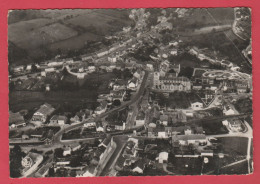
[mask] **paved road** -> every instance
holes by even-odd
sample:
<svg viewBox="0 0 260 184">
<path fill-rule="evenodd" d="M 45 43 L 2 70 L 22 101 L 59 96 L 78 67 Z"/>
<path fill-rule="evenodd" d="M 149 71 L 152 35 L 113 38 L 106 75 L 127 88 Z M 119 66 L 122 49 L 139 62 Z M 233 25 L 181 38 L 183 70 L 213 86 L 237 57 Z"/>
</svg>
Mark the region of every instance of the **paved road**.
<svg viewBox="0 0 260 184">
<path fill-rule="evenodd" d="M 232 119 L 233 120 L 243 118 L 245 118 L 251 115 L 251 113 L 249 114 L 240 114 L 232 115 L 228 115 L 217 117 L 209 117 L 198 119 L 192 119 L 187 121 L 187 123 L 200 123 L 202 121 L 207 121 L 207 123 L 215 123 L 216 120 L 220 121 L 224 120 L 228 120 Z"/>
<path fill-rule="evenodd" d="M 116 149 L 107 163 L 100 175 L 101 176 L 106 176 L 109 172 L 114 166 L 121 152 L 122 151 L 125 144 L 128 139 L 128 136 L 114 136 L 114 140 L 117 146 Z"/>
<path fill-rule="evenodd" d="M 97 117 L 93 120 L 94 119 L 89 119 L 89 121 L 97 121 L 105 117 L 111 113 L 115 111 L 117 111 L 123 109 L 128 106 L 136 102 L 141 96 L 144 93 L 145 87 L 149 72 L 147 71 L 145 71 L 145 75 L 144 76 L 138 92 L 137 93 L 131 100 L 131 101 L 125 103 L 118 107 L 111 110 L 107 112 L 103 113 Z M 63 133 L 82 126 L 82 125 L 87 122 L 83 122 L 81 123 L 75 124 L 68 127 L 65 127 L 55 134 L 53 143 L 56 144 L 62 144 L 61 139 Z M 76 139 L 75 142 L 77 141 Z"/>
</svg>

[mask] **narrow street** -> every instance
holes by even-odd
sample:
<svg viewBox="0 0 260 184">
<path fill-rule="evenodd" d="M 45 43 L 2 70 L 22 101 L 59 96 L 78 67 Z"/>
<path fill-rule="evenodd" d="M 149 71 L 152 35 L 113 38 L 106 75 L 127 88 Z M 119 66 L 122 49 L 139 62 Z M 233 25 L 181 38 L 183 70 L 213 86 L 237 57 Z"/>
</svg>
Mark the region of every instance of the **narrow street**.
<svg viewBox="0 0 260 184">
<path fill-rule="evenodd" d="M 114 166 L 117 160 L 121 153 L 121 151 L 122 151 L 125 144 L 128 139 L 128 137 L 126 136 L 114 136 L 114 140 L 117 146 L 116 149 L 107 163 L 100 175 L 101 176 L 106 176 L 111 169 L 113 169 Z"/>
</svg>

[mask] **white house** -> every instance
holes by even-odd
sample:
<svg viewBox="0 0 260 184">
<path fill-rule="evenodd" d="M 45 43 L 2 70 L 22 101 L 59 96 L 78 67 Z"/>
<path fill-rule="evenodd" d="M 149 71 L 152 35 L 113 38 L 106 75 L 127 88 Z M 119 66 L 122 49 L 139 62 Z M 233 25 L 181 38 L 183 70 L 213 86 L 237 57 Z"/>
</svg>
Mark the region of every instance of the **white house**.
<svg viewBox="0 0 260 184">
<path fill-rule="evenodd" d="M 152 71 L 154 70 L 153 65 L 152 64 L 148 64 L 146 65 L 147 69 L 148 69 Z"/>
<path fill-rule="evenodd" d="M 138 160 L 135 164 L 134 169 L 131 171 L 136 172 L 142 174 L 145 168 L 145 162 L 142 158 L 141 160 Z"/>
<path fill-rule="evenodd" d="M 195 102 L 191 104 L 191 108 L 194 110 L 201 110 L 203 107 L 203 103 L 199 102 Z"/>
<path fill-rule="evenodd" d="M 71 155 L 71 151 L 72 151 L 71 147 L 66 147 L 63 152 L 63 156 Z"/>
<path fill-rule="evenodd" d="M 89 73 L 90 72 L 95 72 L 96 71 L 96 67 L 94 66 L 88 66 Z"/>
<path fill-rule="evenodd" d="M 40 125 L 45 122 L 46 122 L 47 118 L 56 110 L 49 104 L 45 103 L 46 104 L 41 105 L 39 109 L 34 113 L 31 120 L 33 124 L 34 123 L 36 125 Z"/>
<path fill-rule="evenodd" d="M 117 57 L 113 56 L 109 57 L 108 56 L 108 61 L 112 63 L 115 63 L 117 61 Z"/>
<path fill-rule="evenodd" d="M 227 127 L 234 132 L 237 132 L 242 130 L 241 124 L 242 124 L 240 120 L 231 120 L 227 121 L 229 120 L 225 120 L 221 122 L 223 123 L 222 124 Z"/>
<path fill-rule="evenodd" d="M 41 72 L 41 76 L 46 77 L 46 73 L 47 72 L 43 71 Z"/>
<path fill-rule="evenodd" d="M 76 176 L 77 177 L 94 177 L 95 175 L 94 174 L 94 170 L 92 173 L 89 169 L 84 172 L 79 173 L 79 171 Z"/>
<path fill-rule="evenodd" d="M 158 131 L 158 138 L 168 138 L 168 136 L 166 132 L 164 131 Z"/>
<path fill-rule="evenodd" d="M 226 120 L 222 121 L 222 123 L 224 126 L 228 126 L 229 124 L 230 123 Z"/>
<path fill-rule="evenodd" d="M 214 156 L 213 150 L 202 150 L 201 152 L 201 156 L 213 157 L 213 154 Z"/>
<path fill-rule="evenodd" d="M 145 124 L 145 114 L 143 112 L 139 112 L 136 118 L 136 126 L 141 126 Z"/>
<path fill-rule="evenodd" d="M 225 109 L 223 113 L 226 115 L 234 115 L 235 113 L 235 111 L 234 110 L 230 108 L 231 109 L 226 110 Z"/>
<path fill-rule="evenodd" d="M 96 123 L 94 122 L 86 122 L 85 124 L 84 122 L 84 127 L 87 128 L 96 127 Z"/>
<path fill-rule="evenodd" d="M 132 80 L 128 83 L 127 88 L 132 90 L 136 90 L 137 86 L 137 83 L 134 81 Z"/>
<path fill-rule="evenodd" d="M 179 142 L 179 144 L 184 145 L 194 144 L 207 143 L 207 140 L 205 135 L 203 134 L 193 134 L 189 135 L 176 135 L 172 137 L 172 141 L 173 143 L 175 142 Z"/>
<path fill-rule="evenodd" d="M 166 152 L 163 152 L 159 153 L 159 159 L 158 157 L 159 163 L 164 163 L 168 161 L 168 153 Z"/>
<path fill-rule="evenodd" d="M 140 73 L 136 72 L 133 74 L 133 77 L 137 78 L 139 80 L 141 77 Z"/>
<path fill-rule="evenodd" d="M 13 68 L 13 71 L 16 73 L 20 72 L 24 70 L 24 66 L 17 66 Z"/>
<path fill-rule="evenodd" d="M 107 50 L 103 50 L 105 51 L 102 51 L 98 53 L 97 54 L 98 57 L 101 57 L 108 54 L 110 52 Z"/>
<path fill-rule="evenodd" d="M 55 68 L 46 68 L 45 71 L 47 73 L 51 72 L 55 72 Z"/>
<path fill-rule="evenodd" d="M 168 59 L 168 55 L 166 54 L 162 54 L 162 58 L 166 59 L 167 57 Z"/>
<path fill-rule="evenodd" d="M 170 54 L 176 56 L 178 55 L 178 53 L 177 49 L 170 51 Z"/>
<path fill-rule="evenodd" d="M 96 126 L 96 131 L 99 132 L 104 132 L 104 128 L 102 126 L 98 126 L 97 128 Z"/>
<path fill-rule="evenodd" d="M 32 65 L 27 65 L 26 68 L 27 71 L 30 71 L 32 69 Z"/>
</svg>

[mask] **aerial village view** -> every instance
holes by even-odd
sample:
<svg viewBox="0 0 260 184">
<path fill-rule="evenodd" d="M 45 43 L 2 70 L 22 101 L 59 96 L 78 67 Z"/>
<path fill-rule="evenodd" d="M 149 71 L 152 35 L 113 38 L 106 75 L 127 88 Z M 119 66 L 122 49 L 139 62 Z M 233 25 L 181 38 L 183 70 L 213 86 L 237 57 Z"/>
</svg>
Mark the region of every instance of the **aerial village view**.
<svg viewBox="0 0 260 184">
<path fill-rule="evenodd" d="M 8 19 L 9 99 L 9 158 L 11 178 L 126 176 L 203 175 L 220 175 L 249 174 L 253 173 L 252 87 L 251 12 L 250 8 L 222 8 L 112 9 L 75 9 L 53 10 L 14 10 L 9 12 Z"/>
</svg>

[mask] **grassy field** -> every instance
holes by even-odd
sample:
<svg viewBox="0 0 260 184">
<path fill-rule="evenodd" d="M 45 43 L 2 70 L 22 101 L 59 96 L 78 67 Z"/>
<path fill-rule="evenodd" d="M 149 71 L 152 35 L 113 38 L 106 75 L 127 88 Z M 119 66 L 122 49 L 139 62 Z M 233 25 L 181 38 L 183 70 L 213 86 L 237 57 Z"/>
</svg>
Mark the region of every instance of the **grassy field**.
<svg viewBox="0 0 260 184">
<path fill-rule="evenodd" d="M 11 42 L 17 47 L 23 49 L 27 52 L 27 57 L 22 58 L 13 53 L 11 54 L 16 58 L 10 59 L 10 62 L 15 63 L 17 62 L 24 63 L 31 58 L 36 59 L 40 57 L 42 58 L 46 55 L 54 54 L 60 49 L 65 51 L 68 50 L 81 49 L 87 41 L 98 41 L 106 36 L 113 34 L 132 23 L 127 14 L 128 10 L 108 9 L 97 9 L 91 10 L 87 9 L 77 10 L 78 11 L 68 10 L 42 10 L 14 11 L 9 14 L 8 39 Z M 17 49 L 12 52 L 17 52 Z M 47 49 L 46 53 L 43 52 Z"/>
<path fill-rule="evenodd" d="M 48 19 L 44 18 L 39 18 L 41 19 L 36 19 L 25 21 L 15 23 L 8 26 L 8 39 L 14 43 L 17 46 L 24 49 L 30 49 L 36 47 L 38 47 L 43 44 L 47 44 L 50 42 L 50 38 L 47 34 L 41 33 L 38 30 L 48 24 L 51 24 L 52 21 Z"/>
<path fill-rule="evenodd" d="M 97 41 L 101 39 L 101 37 L 93 33 L 88 32 L 74 37 L 69 38 L 65 40 L 61 40 L 61 41 L 49 44 L 48 47 L 50 50 L 54 51 L 59 49 L 64 51 L 68 50 L 79 49 L 83 48 L 87 41 Z"/>
<path fill-rule="evenodd" d="M 153 98 L 158 101 L 159 104 L 163 106 L 172 107 L 170 108 L 184 109 L 189 108 L 194 101 L 202 102 L 201 101 L 201 99 L 194 93 L 190 93 L 175 91 L 174 93 L 170 93 L 169 97 L 164 96 L 162 93 L 156 93 L 152 95 L 152 99 Z"/>
<path fill-rule="evenodd" d="M 224 137 L 222 138 L 218 138 L 218 140 L 220 140 L 223 146 L 223 151 L 226 153 L 240 155 L 246 155 L 247 153 L 247 147 L 248 139 L 244 137 Z"/>
<path fill-rule="evenodd" d="M 205 25 L 210 24 L 214 24 L 216 25 L 217 23 L 222 24 L 229 24 L 233 23 L 234 19 L 234 12 L 233 8 L 213 8 L 201 9 L 197 8 L 199 9 L 193 9 L 192 13 L 191 15 L 192 19 L 185 20 L 186 24 L 192 24 L 200 22 Z M 212 21 L 213 19 L 213 17 L 216 22 Z"/>
</svg>

